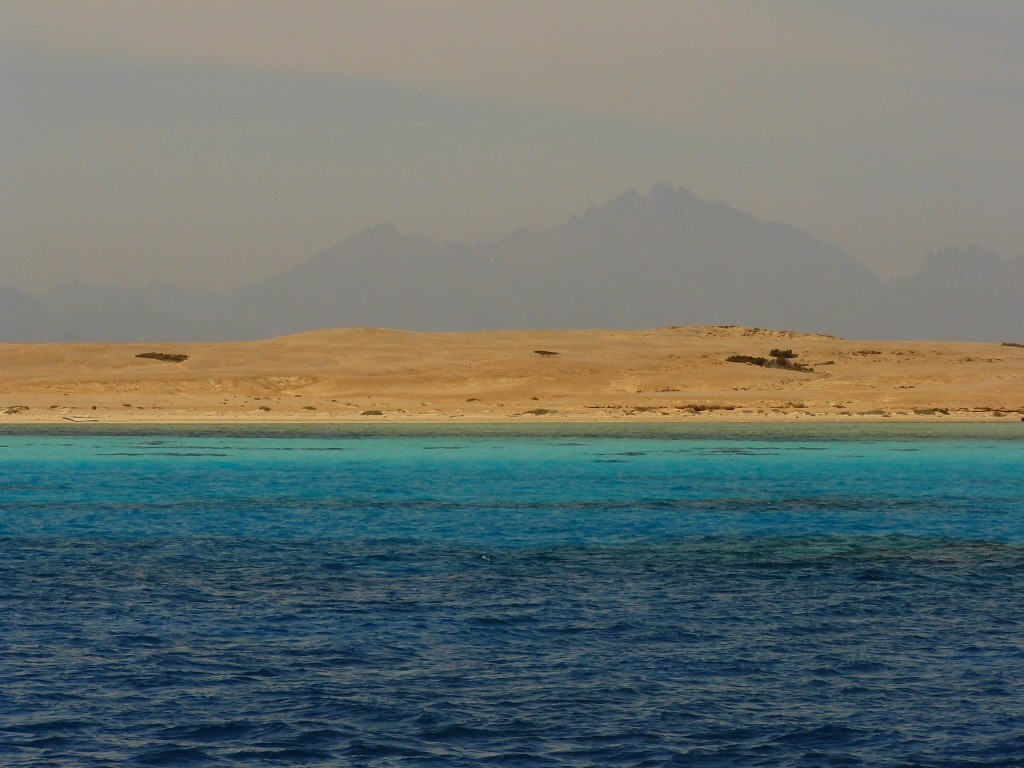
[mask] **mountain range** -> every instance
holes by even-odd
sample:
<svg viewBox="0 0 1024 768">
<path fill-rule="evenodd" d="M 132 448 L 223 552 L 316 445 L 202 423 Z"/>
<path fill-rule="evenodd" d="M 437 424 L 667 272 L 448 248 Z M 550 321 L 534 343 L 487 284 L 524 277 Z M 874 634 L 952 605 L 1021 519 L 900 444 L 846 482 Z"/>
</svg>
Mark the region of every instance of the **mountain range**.
<svg viewBox="0 0 1024 768">
<path fill-rule="evenodd" d="M 281 273 L 224 294 L 158 283 L 135 289 L 70 282 L 38 295 L 0 284 L 0 341 L 210 341 L 260 338 L 328 327 L 370 326 L 434 331 L 525 328 L 638 328 L 694 324 L 749 325 L 862 338 L 901 338 L 998 341 L 1024 339 L 1024 256 L 1009 261 L 976 246 L 929 252 L 916 274 L 886 282 L 842 249 L 786 224 L 765 223 L 720 201 L 703 201 L 685 189 L 660 183 L 646 196 L 631 190 L 553 229 L 537 233 L 519 230 L 500 240 L 478 245 L 437 241 L 399 232 L 388 223 L 374 227 Z"/>
</svg>

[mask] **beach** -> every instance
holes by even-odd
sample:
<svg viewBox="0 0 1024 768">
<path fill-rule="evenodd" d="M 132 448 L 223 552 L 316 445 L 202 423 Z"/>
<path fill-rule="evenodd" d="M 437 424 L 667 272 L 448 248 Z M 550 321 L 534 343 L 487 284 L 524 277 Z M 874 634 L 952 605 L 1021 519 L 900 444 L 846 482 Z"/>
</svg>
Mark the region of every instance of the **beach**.
<svg viewBox="0 0 1024 768">
<path fill-rule="evenodd" d="M 1024 347 L 997 343 L 850 340 L 829 336 L 733 326 L 697 326 L 636 330 L 569 330 L 424 333 L 362 328 L 317 331 L 267 340 L 228 343 L 0 344 L 0 425 L 93 421 L 105 423 L 418 423 L 751 421 L 1020 421 L 1024 413 Z"/>
</svg>

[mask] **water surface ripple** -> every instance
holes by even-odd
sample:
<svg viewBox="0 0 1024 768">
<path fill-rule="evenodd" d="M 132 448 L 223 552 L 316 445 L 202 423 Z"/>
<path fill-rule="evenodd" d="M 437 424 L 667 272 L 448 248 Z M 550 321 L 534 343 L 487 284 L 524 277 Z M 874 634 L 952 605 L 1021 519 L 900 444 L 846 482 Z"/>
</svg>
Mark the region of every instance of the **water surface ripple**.
<svg viewBox="0 0 1024 768">
<path fill-rule="evenodd" d="M 207 765 L 444 766 L 1024 766 L 1024 440 L 1010 429 L 788 430 L 516 430 L 371 432 L 351 430 L 247 434 L 238 430 L 8 430 L 0 460 L 0 762 L 5 766 Z"/>
</svg>

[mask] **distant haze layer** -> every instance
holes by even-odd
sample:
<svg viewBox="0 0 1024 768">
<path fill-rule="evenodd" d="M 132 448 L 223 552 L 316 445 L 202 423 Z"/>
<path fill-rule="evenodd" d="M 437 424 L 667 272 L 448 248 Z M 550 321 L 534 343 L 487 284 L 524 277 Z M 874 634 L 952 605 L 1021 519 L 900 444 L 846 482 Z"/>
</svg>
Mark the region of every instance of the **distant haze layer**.
<svg viewBox="0 0 1024 768">
<path fill-rule="evenodd" d="M 500 240 L 475 246 L 400 233 L 391 224 L 374 227 L 280 274 L 222 294 L 159 284 L 133 289 L 64 283 L 38 296 L 0 285 L 0 341 L 234 340 L 260 338 L 333 327 L 386 327 L 428 331 L 533 328 L 638 328 L 699 324 L 744 325 L 863 338 L 906 338 L 993 341 L 1024 341 L 1024 257 L 1009 261 L 976 247 L 931 253 L 913 276 L 886 282 L 840 248 L 785 224 L 765 223 L 722 202 L 701 200 L 685 189 L 659 184 L 646 196 L 631 190 L 550 230 L 535 234 L 521 229 Z"/>
<path fill-rule="evenodd" d="M 883 277 L 911 274 L 929 249 L 972 243 L 1011 257 L 1024 251 L 1020 212 L 1024 207 L 1024 4 L 1017 0 L 686 0 L 558 0 L 388 0 L 218 0 L 133 0 L 129 2 L 3 0 L 0 29 L 0 283 L 38 292 L 68 280 L 137 287 L 155 281 L 226 291 L 273 275 L 381 220 L 436 241 L 488 242 L 520 226 L 542 232 L 630 187 L 648 189 L 661 178 L 684 183 L 703 198 L 723 199 L 765 221 L 784 221 L 841 246 Z"/>
</svg>

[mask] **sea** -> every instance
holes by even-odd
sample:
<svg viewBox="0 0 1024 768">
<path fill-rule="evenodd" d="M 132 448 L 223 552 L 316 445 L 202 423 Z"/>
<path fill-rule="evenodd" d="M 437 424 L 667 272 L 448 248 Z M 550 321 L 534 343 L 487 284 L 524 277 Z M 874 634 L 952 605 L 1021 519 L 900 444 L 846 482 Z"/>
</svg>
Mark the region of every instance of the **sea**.
<svg viewBox="0 0 1024 768">
<path fill-rule="evenodd" d="M 1024 766 L 1024 424 L 399 426 L 158 427 L 112 428 L 91 424 L 0 429 L 0 765 L 6 766 L 790 766 Z"/>
</svg>

